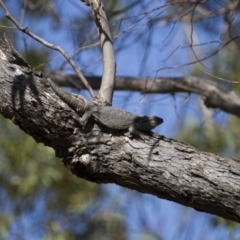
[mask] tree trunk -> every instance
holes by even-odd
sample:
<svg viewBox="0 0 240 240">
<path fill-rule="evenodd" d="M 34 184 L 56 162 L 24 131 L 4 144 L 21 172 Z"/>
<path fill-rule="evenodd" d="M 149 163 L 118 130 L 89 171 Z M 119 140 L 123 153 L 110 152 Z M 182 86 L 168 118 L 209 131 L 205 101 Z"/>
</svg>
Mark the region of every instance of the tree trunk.
<svg viewBox="0 0 240 240">
<path fill-rule="evenodd" d="M 55 149 L 57 156 L 63 159 L 63 163 L 77 176 L 97 183 L 114 183 L 140 192 L 147 193 L 192 207 L 198 210 L 218 215 L 228 219 L 240 222 L 240 166 L 237 161 L 214 154 L 202 152 L 188 145 L 152 133 L 146 134 L 141 133 L 141 138 L 131 138 L 120 131 L 115 131 L 90 121 L 84 130 L 72 117 L 78 115 L 55 94 L 40 72 L 35 71 L 30 68 L 13 48 L 6 39 L 0 43 L 0 66 L 1 70 L 0 81 L 0 114 L 10 119 L 28 134 L 32 136 L 35 140 Z"/>
</svg>

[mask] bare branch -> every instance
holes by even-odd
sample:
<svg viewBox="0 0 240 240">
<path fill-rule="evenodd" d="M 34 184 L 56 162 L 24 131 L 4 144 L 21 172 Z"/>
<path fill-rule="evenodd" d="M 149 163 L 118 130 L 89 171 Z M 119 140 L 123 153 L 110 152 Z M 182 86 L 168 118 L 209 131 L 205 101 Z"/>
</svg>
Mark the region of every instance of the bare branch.
<svg viewBox="0 0 240 240">
<path fill-rule="evenodd" d="M 99 92 L 101 98 L 102 98 L 109 103 L 111 103 L 113 94 L 115 78 L 116 70 L 116 66 L 113 46 L 112 41 L 111 34 L 108 22 L 102 1 L 100 0 L 88 0 L 84 1 L 86 4 L 91 6 L 93 13 L 95 17 L 95 21 L 98 28 L 99 37 L 100 41 L 100 45 L 102 50 L 103 60 L 103 70 L 101 86 Z"/>
<path fill-rule="evenodd" d="M 31 37 L 35 40 L 47 47 L 51 49 L 59 51 L 65 58 L 73 68 L 75 71 L 77 75 L 81 80 L 85 86 L 88 90 L 91 96 L 94 97 L 95 95 L 91 87 L 84 76 L 83 75 L 80 70 L 76 65 L 75 63 L 67 53 L 67 52 L 63 50 L 60 46 L 57 46 L 53 44 L 46 41 L 33 33 L 27 28 L 22 27 L 18 22 L 10 13 L 5 5 L 2 0 L 0 0 L 0 6 L 4 9 L 6 18 L 7 18 L 21 31 Z"/>
<path fill-rule="evenodd" d="M 192 76 L 185 77 L 171 78 L 157 78 L 153 79 L 125 77 L 119 77 L 116 77 L 115 90 L 122 90 L 139 91 L 143 93 L 161 93 L 172 94 L 182 92 L 191 93 L 195 93 L 200 95 L 204 97 L 205 101 L 205 106 L 213 108 L 218 108 L 226 112 L 234 115 L 240 118 L 240 96 L 233 91 L 223 88 L 219 86 L 212 81 Z M 67 86 L 76 87 L 68 83 L 77 80 L 75 75 L 66 74 L 61 72 L 53 72 L 49 73 L 46 73 L 46 76 L 50 76 L 59 86 Z M 88 81 L 94 89 L 98 89 L 100 85 L 100 77 L 87 77 Z"/>
</svg>

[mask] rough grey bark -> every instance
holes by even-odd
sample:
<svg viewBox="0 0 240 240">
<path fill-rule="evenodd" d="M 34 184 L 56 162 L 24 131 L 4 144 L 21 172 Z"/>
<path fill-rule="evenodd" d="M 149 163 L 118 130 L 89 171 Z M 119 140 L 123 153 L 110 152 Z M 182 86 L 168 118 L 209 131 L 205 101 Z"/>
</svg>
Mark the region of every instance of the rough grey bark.
<svg viewBox="0 0 240 240">
<path fill-rule="evenodd" d="M 214 154 L 202 152 L 186 144 L 175 141 L 156 134 L 142 134 L 140 138 L 130 138 L 124 135 L 122 131 L 113 131 L 103 126 L 90 122 L 84 130 L 70 117 L 75 113 L 57 96 L 41 74 L 32 70 L 19 56 L 7 42 L 1 42 L 0 47 L 0 113 L 11 120 L 37 141 L 54 148 L 58 157 L 62 158 L 66 167 L 79 177 L 98 183 L 114 183 L 140 192 L 147 193 L 188 206 L 229 219 L 240 222 L 240 165 L 237 161 Z"/>
<path fill-rule="evenodd" d="M 240 118 L 240 96 L 233 91 L 219 86 L 212 81 L 205 79 L 192 76 L 171 78 L 161 78 L 149 79 L 143 78 L 123 77 L 117 76 L 115 84 L 115 90 L 122 90 L 139 91 L 143 93 L 160 93 L 173 94 L 182 92 L 189 93 L 194 93 L 198 94 L 204 98 L 204 102 L 207 107 L 212 108 L 218 108 L 226 112 L 234 115 Z M 60 72 L 49 72 L 44 74 L 47 76 L 50 76 L 52 80 L 60 86 L 65 86 L 76 87 L 76 83 L 80 81 L 77 79 L 76 75 L 67 74 Z M 95 89 L 99 89 L 101 77 L 86 77 L 90 85 Z M 84 88 L 84 87 L 80 82 L 78 85 L 79 89 Z M 74 85 L 70 83 L 74 81 Z"/>
</svg>

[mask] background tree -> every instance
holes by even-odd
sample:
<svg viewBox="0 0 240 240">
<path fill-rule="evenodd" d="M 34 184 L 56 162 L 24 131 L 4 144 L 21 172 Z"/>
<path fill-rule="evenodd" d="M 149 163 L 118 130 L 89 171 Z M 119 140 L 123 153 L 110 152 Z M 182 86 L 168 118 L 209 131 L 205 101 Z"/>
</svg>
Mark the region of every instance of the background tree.
<svg viewBox="0 0 240 240">
<path fill-rule="evenodd" d="M 227 156 L 238 157 L 238 142 L 237 137 L 239 120 L 216 110 L 212 111 L 206 110 L 200 98 L 187 94 L 193 92 L 202 95 L 209 100 L 210 95 L 206 96 L 204 91 L 195 87 L 186 84 L 187 78 L 181 77 L 194 74 L 199 86 L 202 86 L 202 78 L 212 78 L 201 70 L 204 66 L 208 66 L 207 72 L 211 71 L 217 76 L 229 79 L 238 79 L 238 70 L 235 66 L 238 59 L 237 49 L 238 31 L 238 3 L 233 1 L 207 2 L 203 4 L 194 3 L 180 3 L 176 2 L 162 3 L 146 1 L 135 1 L 129 4 L 124 1 L 107 1 L 106 8 L 113 34 L 117 57 L 117 74 L 143 78 L 133 87 L 134 79 L 124 78 L 117 78 L 116 88 L 127 90 L 157 93 L 163 91 L 172 95 L 161 97 L 157 95 L 150 95 L 128 92 L 116 93 L 114 104 L 121 107 L 126 106 L 130 111 L 163 116 L 165 121 L 165 128 L 160 128 L 162 133 L 169 137 L 175 137 L 179 135 L 184 142 L 195 143 L 197 148 L 211 152 L 219 152 Z M 80 192 L 84 197 L 78 196 L 74 189 L 68 194 L 68 189 L 73 183 L 66 184 L 66 179 L 70 179 L 65 170 L 60 174 L 59 164 L 48 169 L 47 165 L 57 163 L 57 161 L 46 161 L 46 154 L 43 158 L 46 163 L 42 169 L 43 173 L 39 174 L 39 167 L 37 161 L 22 163 L 22 166 L 31 168 L 22 178 L 21 161 L 28 157 L 19 157 L 17 153 L 12 159 L 12 166 L 9 156 L 13 150 L 9 149 L 17 135 L 16 130 L 6 131 L 15 133 L 9 144 L 5 136 L 3 156 L 6 164 L 3 169 L 3 173 L 8 171 L 9 176 L 2 174 L 4 183 L 13 183 L 8 187 L 3 188 L 2 196 L 12 200 L 10 206 L 2 205 L 6 212 L 3 216 L 5 222 L 1 231 L 16 234 L 16 238 L 28 236 L 22 234 L 31 234 L 31 229 L 20 233 L 16 231 L 33 217 L 24 212 L 32 205 L 37 206 L 30 212 L 38 216 L 40 211 L 53 209 L 53 214 L 37 223 L 37 227 L 42 226 L 41 233 L 37 233 L 36 237 L 54 234 L 60 230 L 59 237 L 65 238 L 71 235 L 73 239 L 86 233 L 91 238 L 100 231 L 105 218 L 106 223 L 112 223 L 111 228 L 115 232 L 114 223 L 122 225 L 122 234 L 117 234 L 121 240 L 125 238 L 126 224 L 128 228 L 128 238 L 134 233 L 129 222 L 131 218 L 126 218 L 126 209 L 114 214 L 98 210 L 101 206 L 91 209 L 86 204 L 95 199 L 95 205 L 109 204 L 112 193 L 106 194 L 106 189 L 86 186 L 87 191 Z M 88 8 L 75 1 L 67 3 L 58 3 L 51 1 L 13 1 L 6 2 L 13 15 L 22 23 L 38 34 L 47 38 L 55 43 L 63 46 L 84 71 L 85 75 L 101 75 L 101 54 L 98 47 L 98 40 L 92 15 Z M 42 70 L 51 70 L 51 77 L 62 86 L 74 86 L 66 80 L 76 79 L 71 75 L 62 79 L 57 76 L 55 70 L 73 73 L 68 64 L 60 55 L 45 48 L 10 27 L 3 29 L 32 66 Z M 170 239 L 174 237 L 169 233 L 168 237 L 141 217 L 141 210 L 139 216 L 135 213 L 137 220 L 133 219 L 144 232 L 153 238 L 160 237 Z M 170 87 L 164 90 L 156 85 L 159 76 L 164 84 L 178 80 L 177 88 Z M 233 109 L 230 104 L 235 99 L 230 99 L 228 106 L 223 109 L 220 100 L 218 106 L 204 102 L 213 107 L 219 107 L 225 111 L 239 116 L 239 112 Z M 238 85 L 217 79 L 217 84 L 238 93 Z M 79 218 L 88 224 L 72 230 L 69 225 L 74 226 L 71 221 L 79 222 Z M 98 78 L 90 78 L 91 86 L 99 87 Z M 197 229 L 186 220 L 188 229 Z M 146 214 L 142 213 L 145 217 L 151 211 L 146 203 Z M 43 149 L 38 154 L 34 145 L 34 155 L 39 156 Z M 68 39 L 56 36 L 64 36 L 64 32 L 69 35 Z M 81 83 L 74 81 L 75 86 L 82 87 Z M 66 201 L 75 202 L 69 208 Z M 189 233 L 183 232 L 182 239 L 186 238 Z M 2 25 L 5 26 L 10 23 L 4 19 Z M 15 164 L 15 171 L 21 171 L 16 174 L 11 167 Z M 32 196 L 35 195 L 28 202 L 26 196 Z M 38 198 L 43 198 L 43 208 Z M 177 127 L 181 128 L 183 133 L 177 132 Z M 232 234 L 233 240 L 237 233 L 237 230 Z M 179 91 L 188 93 L 175 95 Z M 192 68 L 195 63 L 203 64 Z M 52 185 L 58 179 L 57 187 Z M 216 69 L 224 69 L 220 72 L 213 71 Z M 40 189 L 45 188 L 36 192 L 37 184 Z M 23 198 L 27 202 L 24 209 Z M 102 190 L 105 196 L 101 201 Z M 7 193 L 9 188 L 14 194 Z M 103 233 L 112 233 L 109 229 Z M 59 219 L 60 212 L 64 219 Z M 26 186 L 19 178 L 25 180 Z M 86 192 L 90 194 L 86 200 Z M 62 213 L 62 209 L 66 209 L 66 213 Z M 38 204 L 33 204 L 35 198 Z M 144 206 L 144 200 L 139 205 Z M 20 216 L 20 221 L 14 216 Z M 180 86 L 181 80 L 185 82 Z M 141 231 L 137 230 L 135 236 Z M 36 169 L 38 174 L 33 174 Z M 94 217 L 90 218 L 93 211 Z M 124 200 L 120 199 L 120 205 Z M 7 180 L 10 175 L 11 181 Z M 63 197 L 66 192 L 67 198 Z M 174 130 L 173 124 L 177 126 Z M 181 76 L 179 80 L 175 78 Z M 78 184 L 75 188 L 79 189 Z M 158 200 L 155 207 L 159 204 Z"/>
</svg>

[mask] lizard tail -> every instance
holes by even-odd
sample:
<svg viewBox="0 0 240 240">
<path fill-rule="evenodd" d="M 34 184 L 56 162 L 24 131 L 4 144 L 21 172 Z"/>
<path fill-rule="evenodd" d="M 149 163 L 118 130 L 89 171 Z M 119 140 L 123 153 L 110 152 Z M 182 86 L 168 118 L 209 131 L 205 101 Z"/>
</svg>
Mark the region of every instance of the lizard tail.
<svg viewBox="0 0 240 240">
<path fill-rule="evenodd" d="M 76 97 L 71 94 L 64 91 L 60 88 L 49 78 L 47 78 L 48 81 L 50 85 L 56 94 L 65 102 L 74 110 L 77 111 L 83 111 L 86 103 L 87 101 L 84 97 L 80 96 L 80 95 Z"/>
</svg>

